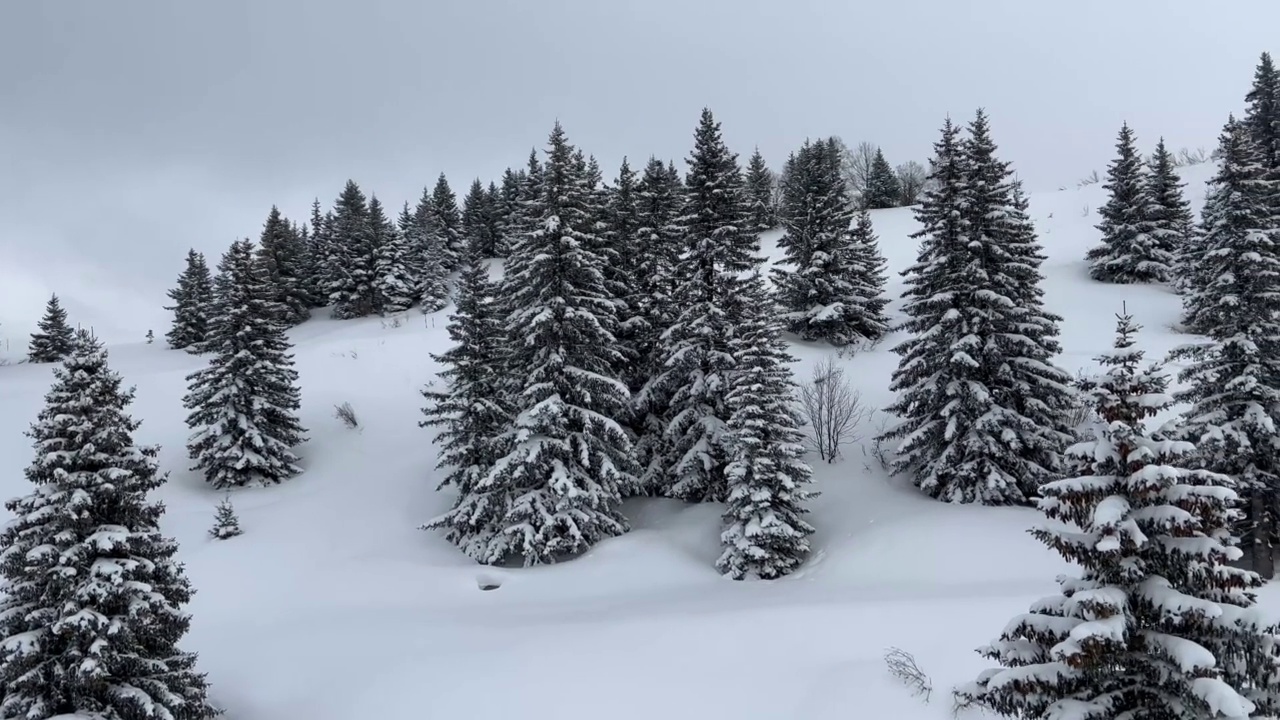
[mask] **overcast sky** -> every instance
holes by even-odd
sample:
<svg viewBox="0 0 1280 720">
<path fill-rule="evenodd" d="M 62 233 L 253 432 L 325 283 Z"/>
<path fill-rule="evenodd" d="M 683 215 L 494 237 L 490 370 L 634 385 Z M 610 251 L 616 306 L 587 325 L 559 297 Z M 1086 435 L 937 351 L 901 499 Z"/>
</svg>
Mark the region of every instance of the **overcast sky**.
<svg viewBox="0 0 1280 720">
<path fill-rule="evenodd" d="M 805 138 L 833 135 L 881 144 L 889 161 L 925 160 L 944 115 L 966 120 L 979 105 L 988 109 L 1001 151 L 1033 189 L 1055 189 L 1107 164 L 1119 123 L 1130 121 L 1146 149 L 1162 133 L 1173 147 L 1212 146 L 1227 113 L 1240 110 L 1259 51 L 1277 51 L 1280 3 L 1275 0 L 861 0 L 348 0 L 13 0 L 0 3 L 0 264 L 0 335 L 30 326 L 51 288 L 88 313 L 117 302 L 127 331 L 165 322 L 160 307 L 189 246 L 217 257 L 234 238 L 256 235 L 272 203 L 301 220 L 314 195 L 328 206 L 349 176 L 396 208 L 444 171 L 461 197 L 473 177 L 487 181 L 543 143 L 555 118 L 562 120 L 572 142 L 598 157 L 610 177 L 623 156 L 684 159 L 701 106 L 713 108 L 730 143 L 744 158 L 756 144 L 774 166 Z"/>
</svg>

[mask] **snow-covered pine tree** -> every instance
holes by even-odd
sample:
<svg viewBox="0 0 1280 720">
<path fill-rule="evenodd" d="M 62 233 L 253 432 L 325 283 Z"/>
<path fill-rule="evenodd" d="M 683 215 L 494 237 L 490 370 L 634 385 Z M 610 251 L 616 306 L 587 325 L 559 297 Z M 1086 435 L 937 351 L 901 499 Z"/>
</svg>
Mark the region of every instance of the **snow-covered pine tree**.
<svg viewBox="0 0 1280 720">
<path fill-rule="evenodd" d="M 909 318 L 902 327 L 913 335 L 893 350 L 902 357 L 890 387 L 900 394 L 886 410 L 902 420 L 883 435 L 882 440 L 899 440 L 893 470 L 912 474 L 914 482 L 929 495 L 950 502 L 979 502 L 992 505 L 1025 503 L 1040 484 L 1056 477 L 1061 451 L 1071 439 L 1066 414 L 1072 403 L 1070 376 L 1050 362 L 1056 351 L 1056 318 L 1039 307 L 1039 271 L 1033 231 L 1018 211 L 1016 190 L 1007 164 L 997 161 L 982 112 L 970 126 L 971 138 L 962 143 L 959 129 L 948 120 L 935 147 L 930 188 L 915 213 L 923 228 L 913 236 L 921 239 L 918 261 L 906 272 L 905 311 Z"/>
<path fill-rule="evenodd" d="M 499 439 L 512 418 L 503 403 L 503 349 L 504 331 L 486 261 L 478 248 L 468 246 L 458 283 L 456 312 L 449 316 L 448 332 L 455 345 L 445 352 L 431 357 L 444 368 L 437 374 L 447 383 L 443 390 L 423 389 L 427 402 L 421 427 L 440 427 L 433 441 L 440 445 L 438 468 L 448 470 L 438 489 L 453 485 L 458 492 L 450 511 L 424 525 L 424 529 L 443 530 L 447 539 L 476 561 L 487 564 L 501 561 L 506 551 L 499 541 L 510 499 L 506 487 L 489 488 L 483 482 L 504 451 Z"/>
<path fill-rule="evenodd" d="M 289 342 L 283 327 L 272 316 L 272 289 L 267 283 L 261 266 L 255 262 L 253 244 L 246 240 L 234 243 L 220 262 L 218 283 L 219 315 L 212 320 L 207 347 L 214 354 L 208 366 L 188 376 L 189 388 L 183 404 L 190 412 L 186 422 L 194 431 L 188 442 L 189 455 L 215 488 L 275 484 L 301 473 L 293 448 L 306 438 L 296 414 L 301 400 Z"/>
<path fill-rule="evenodd" d="M 857 214 L 854 226 L 849 232 L 846 247 L 847 259 L 843 262 L 849 282 L 849 292 L 846 297 L 846 317 L 852 321 L 849 326 L 854 335 L 873 341 L 880 339 L 890 331 L 890 321 L 885 311 L 888 303 L 888 298 L 885 293 L 887 262 L 880 251 L 878 239 L 873 228 L 870 213 L 864 209 Z"/>
<path fill-rule="evenodd" d="M 508 251 L 503 235 L 502 204 L 502 197 L 501 192 L 497 185 L 491 181 L 486 189 L 483 219 L 486 236 L 492 239 L 488 257 L 505 257 Z"/>
<path fill-rule="evenodd" d="M 682 214 L 682 183 L 675 166 L 650 157 L 636 188 L 637 204 L 637 253 L 633 294 L 628 299 L 633 324 L 629 329 L 634 353 L 635 378 L 645 378 L 633 399 L 633 429 L 637 432 L 636 455 L 641 471 L 641 492 L 659 492 L 665 478 L 663 442 L 669 407 L 667 391 L 656 387 L 653 381 L 663 371 L 664 353 L 662 336 L 677 318 L 676 291 L 677 287 L 676 268 L 683 245 L 683 231 L 678 222 Z"/>
<path fill-rule="evenodd" d="M 1256 603 L 1252 590 L 1261 584 L 1257 575 L 1228 565 L 1241 555 L 1230 529 L 1236 497 L 1228 477 L 1189 467 L 1195 445 L 1153 437 L 1145 422 L 1173 404 L 1166 392 L 1168 379 L 1159 365 L 1142 368 L 1144 353 L 1135 346 L 1137 327 L 1129 315 L 1120 315 L 1114 350 L 1098 359 L 1103 371 L 1083 384 L 1099 416 L 1092 440 L 1073 445 L 1068 452 L 1078 476 L 1043 485 L 1040 509 L 1055 525 L 1032 530 L 1037 539 L 1083 570 L 1079 576 L 1060 577 L 1061 594 L 1041 601 L 1007 625 L 1000 639 L 978 652 L 1004 667 L 985 671 L 975 683 L 957 690 L 958 699 L 1012 718 L 1101 718 L 1142 717 L 1193 720 L 1273 715 L 1280 707 L 1275 639 L 1248 608 Z"/>
<path fill-rule="evenodd" d="M 826 141 L 808 142 L 792 158 L 779 219 L 787 232 L 779 242 L 786 255 L 773 272 L 786 328 L 808 341 L 821 340 L 841 347 L 862 337 L 878 337 L 884 333 L 883 315 L 875 313 L 876 296 L 867 297 L 875 282 L 873 275 L 884 268 L 863 267 L 855 262 L 851 225 L 854 214 L 846 183 L 840 170 L 838 148 Z M 862 262 L 874 262 L 874 257 L 863 254 Z M 859 329 L 873 332 L 871 336 L 860 335 Z"/>
<path fill-rule="evenodd" d="M 409 309 L 417 299 L 419 295 L 421 267 L 419 263 L 421 240 L 416 223 L 406 201 L 395 227 L 387 227 L 383 232 L 387 235 L 378 248 L 376 262 L 375 291 L 380 313 L 385 316 L 403 312 Z"/>
<path fill-rule="evenodd" d="M 1265 173 L 1246 124 L 1229 120 L 1220 142 L 1220 167 L 1212 183 L 1217 205 L 1204 232 L 1203 286 L 1190 298 L 1194 328 L 1207 334 L 1212 342 L 1179 348 L 1173 356 L 1188 363 L 1179 375 L 1186 388 L 1175 396 L 1188 405 L 1181 437 L 1196 444 L 1204 468 L 1233 478 L 1238 492 L 1246 499 L 1245 520 L 1240 529 L 1247 557 L 1253 569 L 1268 579 L 1273 575 L 1273 535 L 1277 527 L 1276 507 L 1280 497 L 1280 461 L 1273 449 L 1280 444 L 1280 294 L 1275 290 L 1280 280 L 1280 251 L 1268 235 L 1266 199 L 1263 186 L 1256 181 Z"/>
<path fill-rule="evenodd" d="M 491 234 L 490 213 L 488 196 L 479 178 L 473 180 L 464 199 L 460 219 L 461 244 L 467 248 L 474 244 L 485 258 L 496 256 L 496 238 Z"/>
<path fill-rule="evenodd" d="M 745 281 L 740 291 L 749 301 L 731 342 L 735 365 L 726 395 L 729 462 L 725 470 L 727 492 L 722 541 L 723 551 L 716 564 L 719 571 L 735 579 L 774 579 L 788 574 L 802 563 L 810 551 L 808 536 L 815 530 L 801 516 L 807 512 L 803 503 L 813 495 L 804 487 L 810 482 L 811 469 L 803 459 L 805 449 L 800 428 L 803 423 L 795 407 L 795 389 L 789 365 L 792 361 L 763 279 L 756 273 Z"/>
<path fill-rule="evenodd" d="M 726 396 L 734 363 L 730 341 L 748 299 L 739 296 L 740 276 L 760 266 L 758 236 L 748 228 L 748 208 L 737 158 L 723 142 L 720 126 L 709 109 L 703 109 L 685 182 L 683 214 L 678 222 L 684 239 L 676 270 L 679 285 L 676 292 L 677 317 L 662 338 L 662 370 L 645 389 L 646 395 L 665 398 L 669 403 L 661 458 L 653 460 L 661 470 L 652 487 L 672 497 L 692 501 L 724 501 L 728 491 L 724 470 L 731 457 L 725 437 L 729 415 Z"/>
<path fill-rule="evenodd" d="M 444 173 L 440 173 L 432 192 L 431 203 L 431 228 L 439 237 L 445 260 L 445 268 L 449 273 L 458 267 L 463 250 L 464 235 L 461 216 L 456 197 L 450 186 Z"/>
<path fill-rule="evenodd" d="M 38 332 L 32 333 L 28 353 L 28 361 L 34 363 L 46 363 L 59 362 L 71 354 L 76 341 L 74 329 L 68 324 L 67 314 L 55 293 L 47 302 L 44 316 L 38 323 Z"/>
<path fill-rule="evenodd" d="M 166 335 L 167 342 L 173 349 L 186 349 L 191 352 L 200 352 L 207 335 L 213 301 L 213 280 L 204 255 L 192 249 L 187 254 L 186 267 L 179 277 L 175 288 L 168 291 L 168 296 L 174 301 L 174 305 L 164 308 L 174 313 L 173 325 Z"/>
<path fill-rule="evenodd" d="M 306 285 L 306 250 L 298 233 L 283 216 L 277 207 L 273 206 L 264 225 L 258 245 L 258 255 L 269 283 L 276 289 L 275 299 L 279 319 L 288 326 L 296 325 L 309 317 L 310 298 Z"/>
<path fill-rule="evenodd" d="M 208 534 L 215 539 L 223 540 L 243 534 L 243 531 L 228 494 L 215 508 L 215 523 Z"/>
<path fill-rule="evenodd" d="M 374 266 L 374 238 L 371 232 L 370 205 L 355 181 L 349 180 L 335 205 L 328 241 L 327 272 L 328 279 L 327 290 L 335 318 L 346 319 L 368 316 L 375 311 L 373 288 Z"/>
<path fill-rule="evenodd" d="M 158 470 L 156 446 L 137 446 L 132 436 L 140 424 L 126 413 L 134 394 L 108 365 L 106 350 L 86 333 L 81 333 L 72 355 L 53 371 L 55 378 L 44 407 L 28 434 L 34 441 L 35 459 L 25 472 L 33 491 L 5 504 L 16 517 L 0 531 L 0 573 L 4 598 L 0 603 L 0 634 L 6 651 L 0 659 L 0 716 L 8 718 L 91 718 L 202 720 L 219 714 L 208 702 L 206 676 L 196 671 L 196 655 L 177 648 L 190 623 L 182 608 L 194 592 L 175 557 L 177 543 L 161 534 L 158 524 L 165 507 L 147 496 L 167 480 Z"/>
<path fill-rule="evenodd" d="M 508 168 L 503 174 L 498 201 L 495 205 L 495 214 L 501 257 L 507 257 L 519 231 L 516 225 L 520 189 L 524 179 L 523 171 Z"/>
<path fill-rule="evenodd" d="M 445 307 L 449 300 L 449 289 L 450 259 L 444 236 L 435 222 L 434 202 L 429 188 L 424 188 L 423 193 L 414 211 L 415 235 L 418 241 L 417 263 L 420 268 L 418 278 L 418 296 L 421 310 L 424 314 L 437 312 Z"/>
<path fill-rule="evenodd" d="M 552 562 L 584 551 L 601 540 L 627 531 L 627 522 L 617 509 L 622 495 L 635 484 L 632 443 L 625 429 L 616 420 L 629 410 L 629 394 L 624 384 L 611 374 L 617 363 L 615 305 L 605 289 L 601 258 L 592 251 L 599 241 L 581 228 L 590 224 L 586 179 L 573 159 L 573 150 L 558 122 L 550 135 L 547 160 L 541 181 L 540 226 L 521 240 L 519 273 L 505 283 L 513 312 L 506 320 L 506 372 L 521 371 L 519 389 L 510 398 L 514 420 L 502 439 L 507 450 L 481 483 L 510 499 L 491 556 L 520 556 L 526 565 Z"/>
<path fill-rule="evenodd" d="M 509 223 L 511 235 L 510 254 L 504 265 L 504 279 L 499 285 L 498 297 L 501 308 L 500 315 L 505 318 L 520 309 L 512 304 L 514 296 L 508 279 L 519 277 L 529 256 L 526 239 L 540 227 L 543 168 L 536 149 L 531 149 L 513 215 Z M 507 376 L 512 385 L 509 392 L 518 392 L 523 383 L 522 370 L 518 367 L 509 367 Z"/>
<path fill-rule="evenodd" d="M 315 198 L 312 205 L 310 223 L 310 231 L 307 239 L 308 268 L 309 274 L 305 284 L 309 295 L 309 307 L 314 308 L 323 307 L 328 304 L 327 283 L 328 263 L 328 233 L 329 223 L 325 213 L 323 213 L 319 199 Z"/>
<path fill-rule="evenodd" d="M 869 170 L 866 190 L 862 197 L 862 206 L 866 209 L 882 209 L 896 207 L 901 196 L 901 192 L 897 176 L 893 169 L 884 157 L 881 149 L 877 148 Z"/>
<path fill-rule="evenodd" d="M 757 146 L 749 161 L 745 177 L 746 192 L 749 204 L 751 229 L 760 234 L 777 226 L 778 222 L 777 212 L 773 202 L 773 194 L 774 178 Z"/>
<path fill-rule="evenodd" d="M 631 393 L 637 393 L 650 378 L 638 362 L 639 350 L 636 345 L 637 336 L 642 333 L 640 325 L 643 321 L 635 306 L 641 283 L 638 275 L 644 253 L 641 244 L 638 185 L 638 177 L 624 156 L 615 185 L 605 198 L 600 256 L 603 263 L 602 272 L 608 293 L 615 301 L 616 330 L 615 336 L 620 357 L 614 373 L 627 384 Z"/>
<path fill-rule="evenodd" d="M 1174 158 L 1161 137 L 1149 162 L 1146 177 L 1146 194 L 1149 199 L 1147 220 L 1150 224 L 1150 231 L 1160 249 L 1169 254 L 1173 263 L 1169 280 L 1181 284 L 1184 255 L 1192 241 L 1194 230 L 1194 218 L 1182 190 L 1184 186 L 1178 175 Z"/>
<path fill-rule="evenodd" d="M 1102 233 L 1101 243 L 1088 251 L 1085 257 L 1090 263 L 1090 275 L 1095 280 L 1113 283 L 1137 283 L 1166 282 L 1171 276 L 1174 258 L 1154 232 L 1150 194 L 1146 176 L 1146 168 L 1137 150 L 1133 130 L 1126 123 L 1122 126 L 1117 143 L 1117 156 L 1108 167 L 1107 181 L 1103 186 L 1109 193 L 1107 202 L 1098 210 L 1103 221 L 1096 226 Z"/>
<path fill-rule="evenodd" d="M 1276 68 L 1269 53 L 1263 51 L 1255 71 L 1254 81 L 1246 97 L 1247 108 L 1243 121 L 1248 128 L 1251 139 L 1258 150 L 1260 162 L 1265 170 L 1269 171 L 1280 167 L 1280 72 Z"/>
</svg>

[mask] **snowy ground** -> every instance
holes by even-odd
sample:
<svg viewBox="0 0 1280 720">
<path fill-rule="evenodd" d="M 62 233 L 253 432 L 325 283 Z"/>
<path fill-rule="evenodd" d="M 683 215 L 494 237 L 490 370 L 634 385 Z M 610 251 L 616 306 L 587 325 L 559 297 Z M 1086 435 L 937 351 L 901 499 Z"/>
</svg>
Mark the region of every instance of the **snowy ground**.
<svg viewBox="0 0 1280 720">
<path fill-rule="evenodd" d="M 163 444 L 162 463 L 168 470 L 166 531 L 176 536 L 198 594 L 190 607 L 195 619 L 185 647 L 198 651 L 214 686 L 214 699 L 236 720 L 588 719 L 939 720 L 951 717 L 950 689 L 987 665 L 972 650 L 995 637 L 1010 618 L 1052 591 L 1063 564 L 1024 532 L 1039 519 L 1031 510 L 946 506 L 922 497 L 855 447 L 842 462 L 816 468 L 821 496 L 813 503 L 816 552 L 804 569 L 782 582 L 735 583 L 717 575 L 719 508 L 646 500 L 627 505 L 635 530 L 563 565 L 524 571 L 476 567 L 419 524 L 446 508 L 451 498 L 437 492 L 430 433 L 417 427 L 422 388 L 437 371 L 428 354 L 446 346 L 445 313 L 424 317 L 414 311 L 399 328 L 382 321 L 311 321 L 293 331 L 310 442 L 302 448 L 308 473 L 282 487 L 234 493 L 246 534 L 223 543 L 206 538 L 219 496 L 185 468 L 184 377 L 200 360 L 154 343 L 112 346 L 111 361 L 139 391 L 133 414 L 145 420 L 139 440 Z M 1187 339 L 1167 329 L 1178 317 L 1179 299 L 1164 287 L 1108 287 L 1089 282 L 1082 257 L 1098 236 L 1093 226 L 1104 191 L 1095 187 L 1032 196 L 1032 212 L 1049 256 L 1046 289 L 1050 309 L 1064 316 L 1062 365 L 1074 372 L 1107 347 L 1123 302 L 1145 327 L 1141 341 L 1153 359 Z M 22 470 L 32 457 L 23 431 L 39 410 L 51 376 L 48 366 L 0 367 L 0 497 L 26 493 Z M 915 256 L 912 212 L 902 208 L 873 214 L 890 267 L 892 296 L 901 292 L 899 273 Z M 872 407 L 886 405 L 896 337 L 844 361 Z M 928 703 L 888 677 L 882 657 L 891 645 L 913 652 L 935 685 Z M 1183 171 L 1197 212 L 1210 167 Z M 799 378 L 830 350 L 797 344 Z M 362 427 L 351 431 L 333 417 L 334 404 L 351 401 Z M 1280 594 L 1269 588 L 1264 601 L 1280 610 Z M 72 298 L 72 307 L 93 308 L 92 298 Z"/>
</svg>

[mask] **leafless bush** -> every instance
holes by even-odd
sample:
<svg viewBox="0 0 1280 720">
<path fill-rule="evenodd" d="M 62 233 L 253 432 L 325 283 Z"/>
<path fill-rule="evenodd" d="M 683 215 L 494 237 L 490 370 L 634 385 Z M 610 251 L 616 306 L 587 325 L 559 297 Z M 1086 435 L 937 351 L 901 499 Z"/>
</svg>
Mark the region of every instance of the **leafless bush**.
<svg viewBox="0 0 1280 720">
<path fill-rule="evenodd" d="M 402 315 L 393 315 L 392 317 L 381 319 L 381 325 L 382 329 L 397 329 L 403 326 L 404 320 Z"/>
<path fill-rule="evenodd" d="M 888 418 L 882 412 L 875 424 L 869 453 L 876 461 L 883 470 L 890 471 L 890 465 L 887 449 L 883 437 L 888 428 Z M 879 411 L 873 409 L 868 414 L 868 419 L 876 415 Z M 868 455 L 868 451 L 864 445 L 863 453 Z"/>
<path fill-rule="evenodd" d="M 335 417 L 344 423 L 348 428 L 355 429 L 359 427 L 359 421 L 353 408 L 349 402 L 344 402 L 335 406 Z"/>
<path fill-rule="evenodd" d="M 861 439 L 858 428 L 868 415 L 860 394 L 846 378 L 843 371 L 834 358 L 828 357 L 815 368 L 811 381 L 800 388 L 800 397 L 804 414 L 810 430 L 810 443 L 824 461 L 831 463 L 840 456 L 842 447 Z"/>
<path fill-rule="evenodd" d="M 1077 186 L 1079 189 L 1090 185 L 1101 183 L 1101 178 L 1097 170 L 1095 169 L 1087 176 L 1078 181 Z"/>
<path fill-rule="evenodd" d="M 1203 147 L 1199 147 L 1193 150 L 1188 148 L 1181 148 L 1174 158 L 1174 166 L 1179 167 L 1192 166 L 1206 163 L 1210 161 L 1211 157 L 1210 152 Z"/>
<path fill-rule="evenodd" d="M 909 653 L 898 648 L 890 648 L 885 655 L 886 666 L 891 675 L 905 684 L 912 690 L 913 695 L 922 696 L 925 703 L 929 702 L 933 689 L 931 680 L 918 665 L 914 657 Z"/>
</svg>

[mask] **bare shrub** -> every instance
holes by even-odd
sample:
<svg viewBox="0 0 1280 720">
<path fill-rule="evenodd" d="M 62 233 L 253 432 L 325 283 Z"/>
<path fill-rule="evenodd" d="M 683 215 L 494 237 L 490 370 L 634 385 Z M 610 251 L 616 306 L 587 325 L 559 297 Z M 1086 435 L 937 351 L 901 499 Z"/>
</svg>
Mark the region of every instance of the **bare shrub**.
<svg viewBox="0 0 1280 720">
<path fill-rule="evenodd" d="M 1101 179 L 1099 172 L 1095 169 L 1087 176 L 1078 181 L 1077 187 L 1080 188 L 1100 183 Z"/>
<path fill-rule="evenodd" d="M 900 185 L 900 195 L 899 200 L 902 205 L 909 206 L 917 203 L 928 179 L 928 172 L 923 165 L 915 161 L 908 161 L 897 166 L 895 170 Z"/>
<path fill-rule="evenodd" d="M 888 429 L 888 417 L 881 412 L 879 418 L 875 423 L 869 454 L 874 458 L 882 469 L 887 471 L 891 469 L 887 450 L 883 437 Z M 868 414 L 868 419 L 876 415 L 879 411 L 873 409 Z M 864 445 L 864 455 L 869 453 Z"/>
<path fill-rule="evenodd" d="M 1192 166 L 1206 163 L 1210 161 L 1211 157 L 1210 152 L 1203 147 L 1199 147 L 1193 150 L 1188 148 L 1183 148 L 1179 150 L 1174 159 L 1174 166 L 1179 167 Z"/>
<path fill-rule="evenodd" d="M 912 654 L 898 648 L 890 648 L 885 655 L 886 666 L 891 675 L 905 684 L 911 689 L 913 695 L 922 696 L 926 704 L 930 700 L 933 688 L 931 680 L 918 665 Z"/>
<path fill-rule="evenodd" d="M 348 428 L 355 429 L 359 427 L 359 421 L 353 408 L 349 402 L 344 402 L 335 406 L 335 417 L 344 423 Z"/>
<path fill-rule="evenodd" d="M 805 418 L 809 427 L 810 444 L 824 461 L 831 463 L 841 456 L 841 447 L 860 440 L 859 427 L 868 414 L 860 394 L 846 378 L 843 371 L 834 358 L 828 357 L 814 369 L 812 380 L 800 387 L 800 397 Z"/>
</svg>

